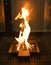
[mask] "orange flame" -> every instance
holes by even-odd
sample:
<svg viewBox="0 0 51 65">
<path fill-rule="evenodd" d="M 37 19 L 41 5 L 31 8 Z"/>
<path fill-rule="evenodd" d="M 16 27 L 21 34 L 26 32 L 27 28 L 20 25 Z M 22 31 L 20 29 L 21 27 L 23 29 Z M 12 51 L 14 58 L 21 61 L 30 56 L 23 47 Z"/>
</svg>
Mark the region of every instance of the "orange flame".
<svg viewBox="0 0 51 65">
<path fill-rule="evenodd" d="M 19 13 L 15 18 L 16 21 L 18 18 L 21 19 L 23 18 L 25 20 L 21 22 L 19 26 L 21 29 L 20 34 L 19 32 L 19 37 L 17 39 L 15 36 L 15 38 L 18 42 L 17 46 L 17 50 L 19 50 L 22 43 L 24 49 L 24 47 L 23 43 L 25 43 L 27 50 L 32 48 L 31 47 L 31 46 L 28 42 L 28 38 L 30 33 L 31 27 L 30 29 L 29 23 L 27 19 L 30 13 L 29 12 L 24 6 L 23 8 L 21 8 L 22 13 Z"/>
</svg>

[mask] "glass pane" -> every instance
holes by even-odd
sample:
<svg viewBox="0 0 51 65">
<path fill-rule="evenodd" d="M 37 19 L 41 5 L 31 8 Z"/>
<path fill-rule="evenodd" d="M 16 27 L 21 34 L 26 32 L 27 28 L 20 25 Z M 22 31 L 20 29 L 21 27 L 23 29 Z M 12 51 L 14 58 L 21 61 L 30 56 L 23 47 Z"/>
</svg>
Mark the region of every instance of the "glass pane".
<svg viewBox="0 0 51 65">
<path fill-rule="evenodd" d="M 30 8 L 31 11 L 31 7 L 33 9 L 32 12 L 31 12 L 29 17 L 30 17 L 29 23 L 30 21 L 31 31 L 35 32 L 34 31 L 36 32 L 41 31 L 43 31 L 43 25 L 44 21 L 43 23 L 44 19 L 44 0 L 11 0 L 11 4 L 12 16 L 12 30 L 14 31 L 18 31 L 19 29 L 19 25 L 21 21 L 19 20 L 15 21 L 15 19 L 14 19 L 18 14 L 23 6 L 27 6 L 24 4 L 28 4 L 28 10 Z"/>
<path fill-rule="evenodd" d="M 51 0 L 45 0 L 44 7 L 44 23 L 43 28 L 44 26 L 44 31 L 48 31 L 51 32 L 51 6 L 49 2 L 51 1 Z"/>
</svg>

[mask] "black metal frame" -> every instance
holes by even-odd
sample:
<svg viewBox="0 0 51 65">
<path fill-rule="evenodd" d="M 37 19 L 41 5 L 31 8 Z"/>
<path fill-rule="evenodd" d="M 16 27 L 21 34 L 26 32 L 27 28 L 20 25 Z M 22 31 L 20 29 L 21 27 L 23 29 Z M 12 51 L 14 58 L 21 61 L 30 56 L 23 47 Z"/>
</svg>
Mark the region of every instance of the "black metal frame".
<svg viewBox="0 0 51 65">
<path fill-rule="evenodd" d="M 12 20 L 11 11 L 11 0 L 4 0 L 4 6 L 5 18 L 5 22 L 6 28 L 6 32 L 11 32 L 12 31 L 12 27 L 11 18 Z"/>
</svg>

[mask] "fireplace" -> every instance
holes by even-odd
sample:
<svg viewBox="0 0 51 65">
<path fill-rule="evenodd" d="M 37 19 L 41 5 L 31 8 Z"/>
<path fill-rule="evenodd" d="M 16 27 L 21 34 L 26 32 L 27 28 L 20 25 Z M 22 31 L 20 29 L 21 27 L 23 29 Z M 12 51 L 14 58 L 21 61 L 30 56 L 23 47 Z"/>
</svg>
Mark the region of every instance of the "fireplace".
<svg viewBox="0 0 51 65">
<path fill-rule="evenodd" d="M 30 56 L 32 56 L 33 53 L 33 56 L 36 56 L 37 57 L 37 56 L 40 57 L 40 49 L 39 49 L 38 41 L 33 39 L 29 39 L 30 32 L 34 32 L 34 31 L 37 32 L 38 30 L 42 30 L 43 27 L 42 28 L 43 18 L 42 15 L 44 15 L 42 14 L 43 11 L 41 11 L 40 3 L 42 3 L 41 1 L 37 3 L 37 1 L 33 0 L 30 1 L 29 0 L 27 1 L 27 0 L 26 1 L 23 1 L 22 0 L 21 1 L 19 0 L 20 1 L 16 0 L 16 1 L 13 1 L 11 0 L 11 8 L 12 8 L 12 29 L 13 31 L 18 32 L 19 31 L 19 36 L 17 37 L 16 36 L 14 38 L 15 39 L 15 42 L 14 41 L 11 44 L 10 48 L 9 49 L 8 53 L 12 55 L 12 52 L 15 57 L 15 55 L 14 55 L 16 53 L 18 57 L 18 59 L 23 57 L 28 57 L 30 59 Z M 36 7 L 39 5 L 39 8 Z M 20 3 L 18 4 L 18 2 Z M 15 4 L 13 5 L 13 3 Z M 39 11 L 37 12 L 37 10 Z M 38 24 L 37 24 L 38 21 Z M 33 2 L 35 2 L 33 3 Z M 42 8 L 43 9 L 43 7 Z M 15 2 L 15 3 L 14 3 Z M 41 18 L 40 18 L 41 17 Z M 41 20 L 42 20 L 42 21 Z M 9 55 L 10 56 L 10 55 Z"/>
</svg>

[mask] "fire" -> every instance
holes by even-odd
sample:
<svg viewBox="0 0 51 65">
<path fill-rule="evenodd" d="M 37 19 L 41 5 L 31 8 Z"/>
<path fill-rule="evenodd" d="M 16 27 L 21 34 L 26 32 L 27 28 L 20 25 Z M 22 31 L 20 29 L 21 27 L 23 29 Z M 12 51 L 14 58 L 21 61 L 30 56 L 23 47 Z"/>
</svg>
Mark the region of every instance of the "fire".
<svg viewBox="0 0 51 65">
<path fill-rule="evenodd" d="M 29 48 L 31 51 L 31 46 L 28 42 L 28 38 L 30 33 L 31 27 L 30 29 L 29 21 L 27 19 L 30 13 L 29 14 L 28 8 L 27 10 L 24 6 L 22 9 L 21 7 L 21 14 L 19 11 L 19 13 L 15 18 L 16 21 L 19 17 L 19 19 L 23 19 L 25 20 L 21 22 L 19 26 L 21 29 L 19 35 L 19 37 L 17 39 L 15 36 L 15 38 L 18 42 L 17 46 L 17 50 L 19 50 L 22 44 L 22 48 L 24 49 L 26 45 L 26 47 L 27 51 Z M 24 46 L 24 44 L 25 44 L 25 45 Z"/>
</svg>

